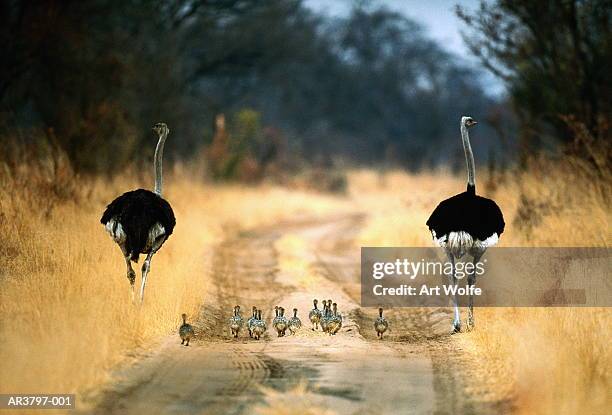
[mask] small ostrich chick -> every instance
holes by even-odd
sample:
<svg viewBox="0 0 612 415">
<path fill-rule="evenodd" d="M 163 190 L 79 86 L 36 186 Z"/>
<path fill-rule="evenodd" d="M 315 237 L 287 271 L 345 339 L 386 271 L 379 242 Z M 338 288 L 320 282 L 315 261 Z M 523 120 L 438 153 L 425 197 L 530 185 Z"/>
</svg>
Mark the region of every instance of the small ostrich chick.
<svg viewBox="0 0 612 415">
<path fill-rule="evenodd" d="M 382 339 L 383 338 L 383 334 L 388 330 L 389 324 L 385 317 L 383 317 L 383 307 L 379 308 L 379 317 L 375 320 L 374 325 L 374 327 L 377 333 L 377 338 Z"/>
<path fill-rule="evenodd" d="M 293 335 L 300 329 L 302 325 L 301 321 L 297 316 L 297 312 L 298 312 L 297 308 L 293 308 L 294 315 L 289 320 L 288 327 L 292 335 Z"/>
<path fill-rule="evenodd" d="M 183 323 L 180 327 L 179 330 L 179 334 L 181 338 L 181 344 L 186 346 L 190 346 L 189 345 L 190 340 L 196 335 L 193 328 L 192 325 L 188 324 L 186 321 L 187 316 L 184 312 L 182 315 Z"/>
<path fill-rule="evenodd" d="M 309 312 L 309 319 L 312 325 L 312 330 L 314 331 L 318 328 L 322 315 L 321 310 L 318 309 L 318 300 L 314 298 L 313 303 L 314 308 Z"/>
</svg>

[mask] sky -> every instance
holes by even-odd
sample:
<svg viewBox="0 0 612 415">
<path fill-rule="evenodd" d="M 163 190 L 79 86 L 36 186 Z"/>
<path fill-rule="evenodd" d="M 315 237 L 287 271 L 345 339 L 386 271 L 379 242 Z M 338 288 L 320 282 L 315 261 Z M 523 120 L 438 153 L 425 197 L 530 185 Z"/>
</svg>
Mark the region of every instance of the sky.
<svg viewBox="0 0 612 415">
<path fill-rule="evenodd" d="M 465 55 L 469 53 L 467 48 L 461 37 L 462 22 L 454 15 L 455 4 L 459 4 L 469 9 L 475 9 L 480 1 L 476 0 L 425 0 L 421 1 L 413 0 L 379 0 L 372 3 L 384 5 L 390 9 L 401 13 L 420 23 L 434 39 L 456 53 Z M 316 11 L 332 15 L 342 15 L 347 13 L 353 3 L 353 0 L 306 0 L 305 4 Z"/>
<path fill-rule="evenodd" d="M 384 5 L 390 9 L 403 14 L 421 24 L 429 35 L 446 49 L 451 52 L 462 57 L 472 65 L 478 66 L 479 62 L 470 52 L 461 35 L 464 25 L 455 14 L 454 9 L 457 4 L 467 9 L 476 9 L 480 1 L 475 0 L 372 0 L 373 4 Z M 354 2 L 353 0 L 305 0 L 306 5 L 317 12 L 334 16 L 341 16 L 347 14 Z M 484 83 L 490 87 L 488 94 L 493 95 L 503 94 L 504 88 L 502 83 L 492 75 L 485 73 Z"/>
</svg>

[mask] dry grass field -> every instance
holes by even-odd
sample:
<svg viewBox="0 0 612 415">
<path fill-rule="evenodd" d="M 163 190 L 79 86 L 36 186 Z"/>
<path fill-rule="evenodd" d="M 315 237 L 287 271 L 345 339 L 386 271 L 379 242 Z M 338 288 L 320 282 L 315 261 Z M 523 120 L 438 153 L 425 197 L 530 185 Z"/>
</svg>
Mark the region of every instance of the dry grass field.
<svg viewBox="0 0 612 415">
<path fill-rule="evenodd" d="M 480 361 L 489 377 L 477 380 L 488 384 L 495 382 L 496 398 L 514 398 L 518 414 L 573 414 L 578 413 L 607 414 L 612 406 L 612 354 L 609 347 L 612 342 L 612 311 L 604 308 L 479 308 L 476 312 L 478 323 L 476 331 L 452 337 L 462 348 Z M 497 201 L 505 215 L 507 226 L 499 246 L 584 246 L 610 247 L 612 240 L 610 229 L 609 181 L 593 178 L 592 172 L 569 162 L 554 166 L 542 160 L 540 165 L 513 178 L 507 176 L 497 177 L 498 187 L 493 192 L 484 185 L 479 186 L 480 193 Z M 400 172 L 381 176 L 367 171 L 352 175 L 352 194 L 373 214 L 360 239 L 360 244 L 367 246 L 411 246 L 430 245 L 430 240 L 424 224 L 437 201 L 460 191 L 464 185 L 462 178 L 454 178 L 445 173 L 410 176 Z M 485 176 L 478 183 L 488 183 Z"/>
<path fill-rule="evenodd" d="M 124 264 L 119 249 L 106 234 L 99 220 L 105 205 L 122 192 L 150 184 L 123 177 L 110 182 L 73 178 L 59 181 L 64 190 L 73 187 L 69 200 L 55 190 L 55 184 L 35 171 L 24 167 L 19 176 L 3 175 L 0 196 L 0 293 L 1 360 L 0 373 L 2 392 L 19 391 L 73 392 L 86 393 L 106 380 L 110 367 L 129 357 L 130 352 L 148 345 L 178 326 L 181 312 L 194 316 L 205 298 L 209 284 L 209 261 L 213 247 L 227 235 L 240 229 L 269 224 L 300 215 L 315 217 L 338 209 L 338 202 L 330 198 L 268 186 L 252 188 L 237 185 L 209 186 L 193 180 L 179 170 L 167 175 L 165 196 L 171 203 L 178 219 L 175 232 L 153 260 L 144 307 L 137 307 L 131 303 Z"/>
<path fill-rule="evenodd" d="M 210 286 L 210 254 L 213 247 L 233 232 L 297 217 L 320 217 L 351 211 L 363 211 L 369 215 L 356 243 L 365 246 L 429 246 L 431 241 L 424 223 L 438 201 L 463 189 L 463 180 L 445 171 L 412 175 L 402 172 L 351 171 L 347 196 L 331 196 L 273 186 L 209 185 L 193 178 L 189 171 L 178 168 L 166 176 L 166 195 L 177 215 L 176 231 L 154 259 L 144 307 L 136 307 L 130 303 L 124 263 L 117 248 L 98 221 L 105 204 L 124 191 L 149 184 L 129 174 L 112 180 L 78 178 L 60 167 L 45 173 L 42 165 L 18 168 L 17 173 L 0 172 L 0 321 L 1 392 L 38 391 L 87 393 L 106 380 L 111 367 L 129 358 L 132 352 L 150 345 L 177 327 L 182 311 L 194 317 Z M 478 329 L 452 338 L 481 361 L 489 377 L 481 381 L 495 384 L 498 395 L 514 399 L 518 413 L 533 414 L 607 413 L 612 404 L 612 357 L 610 352 L 612 319 L 610 309 L 520 309 L 494 308 L 477 310 Z M 507 226 L 500 246 L 610 246 L 610 212 L 605 185 L 564 166 L 542 167 L 516 178 L 500 174 L 494 188 L 479 176 L 479 193 L 496 199 L 506 215 Z M 271 405 L 258 408 L 259 413 L 273 414 L 273 402 L 286 398 L 270 391 Z M 299 396 L 307 392 L 303 386 L 294 392 Z"/>
</svg>

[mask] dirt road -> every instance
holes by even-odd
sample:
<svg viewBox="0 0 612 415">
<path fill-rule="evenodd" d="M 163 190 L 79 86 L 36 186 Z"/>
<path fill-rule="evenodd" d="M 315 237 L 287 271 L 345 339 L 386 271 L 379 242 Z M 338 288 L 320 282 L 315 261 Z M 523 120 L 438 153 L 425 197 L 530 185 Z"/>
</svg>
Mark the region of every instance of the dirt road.
<svg viewBox="0 0 612 415">
<path fill-rule="evenodd" d="M 449 334 L 450 315 L 447 309 L 393 309 L 386 314 L 392 324 L 390 334 L 382 341 L 377 340 L 372 326 L 377 310 L 359 308 L 359 251 L 351 241 L 365 218 L 357 214 L 314 221 L 296 221 L 237 235 L 218 246 L 213 264 L 215 280 L 214 298 L 208 299 L 196 323 L 198 337 L 188 348 L 181 346 L 177 335 L 170 336 L 151 354 L 115 375 L 116 381 L 104 392 L 92 414 L 252 414 L 257 405 L 264 405 L 270 390 L 283 393 L 300 385 L 305 386 L 313 407 L 326 408 L 337 414 L 406 414 L 501 413 L 509 411 L 509 403 L 485 399 L 487 384 L 478 384 L 483 377 L 476 359 L 461 351 Z M 278 338 L 271 327 L 261 341 L 250 340 L 246 331 L 236 340 L 229 338 L 227 320 L 234 304 L 241 304 L 247 315 L 252 304 L 262 308 L 269 322 L 275 305 L 279 304 L 290 310 L 296 306 L 306 327 L 294 336 Z M 313 298 L 334 299 L 345 318 L 342 330 L 335 337 L 311 331 L 306 317 Z M 281 241 L 299 240 L 301 249 L 289 259 Z M 298 275 L 285 265 L 293 260 L 302 262 L 306 275 Z"/>
</svg>

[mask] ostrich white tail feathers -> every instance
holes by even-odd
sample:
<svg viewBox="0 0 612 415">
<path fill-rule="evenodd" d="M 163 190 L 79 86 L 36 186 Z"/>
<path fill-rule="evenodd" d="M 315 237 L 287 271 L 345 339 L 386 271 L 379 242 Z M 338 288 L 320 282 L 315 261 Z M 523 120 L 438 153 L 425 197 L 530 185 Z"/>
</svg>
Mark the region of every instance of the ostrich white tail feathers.
<svg viewBox="0 0 612 415">
<path fill-rule="evenodd" d="M 159 140 L 155 152 L 154 164 L 155 178 L 155 185 L 154 192 L 161 197 L 162 193 L 162 188 L 163 182 L 162 173 L 163 175 L 162 166 L 163 153 L 165 141 L 169 132 L 168 127 L 164 124 L 161 129 L 159 135 Z"/>
<path fill-rule="evenodd" d="M 145 250 L 152 250 L 157 251 L 159 248 L 158 244 L 160 243 L 160 239 L 165 235 L 165 229 L 161 223 L 157 222 L 149 229 L 146 246 L 145 245 Z"/>
<path fill-rule="evenodd" d="M 113 217 L 106 223 L 105 228 L 111 237 L 117 244 L 122 244 L 126 242 L 127 236 L 121 224 L 117 221 L 115 217 Z"/>
<path fill-rule="evenodd" d="M 461 231 L 456 232 L 449 232 L 446 243 L 446 249 L 453 254 L 454 257 L 458 259 L 462 258 L 469 250 L 473 245 L 474 241 L 471 235 L 467 232 Z"/>
</svg>

